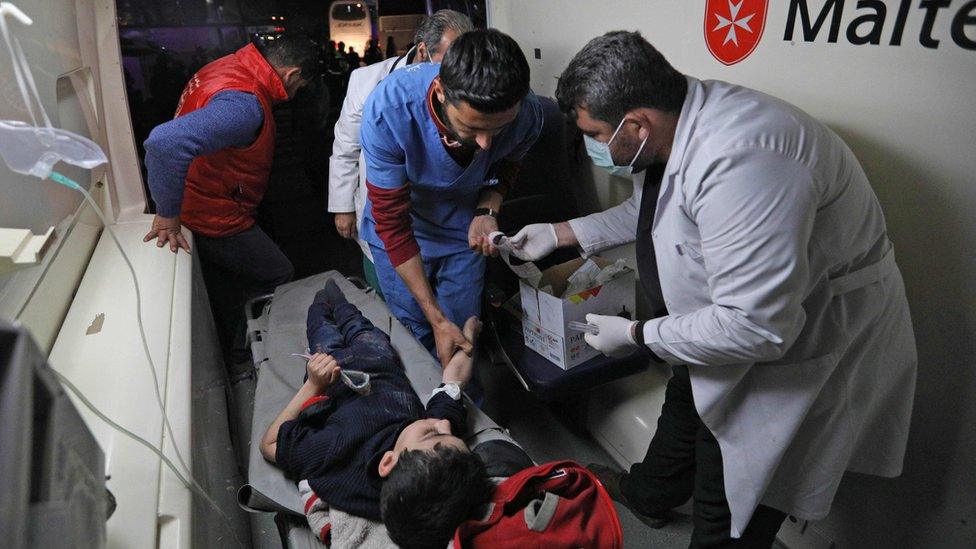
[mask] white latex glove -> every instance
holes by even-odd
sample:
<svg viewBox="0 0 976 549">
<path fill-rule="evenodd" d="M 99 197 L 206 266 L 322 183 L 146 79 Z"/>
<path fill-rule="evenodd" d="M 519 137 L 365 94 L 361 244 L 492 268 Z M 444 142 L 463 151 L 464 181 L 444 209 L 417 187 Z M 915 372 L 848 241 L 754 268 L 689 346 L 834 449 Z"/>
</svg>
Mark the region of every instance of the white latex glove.
<svg viewBox="0 0 976 549">
<path fill-rule="evenodd" d="M 623 358 L 635 352 L 639 347 L 632 335 L 633 325 L 639 322 L 616 316 L 591 314 L 586 314 L 586 321 L 598 327 L 600 333 L 596 334 L 585 333 L 584 338 L 587 344 L 606 355 L 615 358 Z"/>
<path fill-rule="evenodd" d="M 552 253 L 557 248 L 557 237 L 554 225 L 546 223 L 527 225 L 514 236 L 509 239 L 512 246 L 512 255 L 524 261 L 536 261 Z"/>
</svg>

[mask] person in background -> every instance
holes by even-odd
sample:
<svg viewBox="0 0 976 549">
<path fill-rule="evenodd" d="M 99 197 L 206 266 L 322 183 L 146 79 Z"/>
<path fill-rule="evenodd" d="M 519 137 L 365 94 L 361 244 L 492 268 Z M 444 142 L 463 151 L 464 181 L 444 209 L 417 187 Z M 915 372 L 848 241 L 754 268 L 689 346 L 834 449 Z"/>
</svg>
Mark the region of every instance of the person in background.
<svg viewBox="0 0 976 549">
<path fill-rule="evenodd" d="M 346 58 L 348 63 L 349 70 L 350 72 L 355 70 L 361 66 L 361 59 L 359 55 L 355 50 L 354 47 L 350 46 L 346 54 Z"/>
<path fill-rule="evenodd" d="M 340 89 L 345 90 L 348 84 L 348 79 L 352 70 L 354 70 L 350 66 L 345 43 L 340 41 L 337 46 L 336 53 L 336 57 L 339 73 L 340 71 Z"/>
<path fill-rule="evenodd" d="M 359 233 L 358 227 L 362 220 L 363 207 L 365 200 L 365 169 L 361 161 L 360 129 L 363 107 L 370 93 L 388 75 L 411 64 L 428 62 L 439 63 L 449 47 L 458 36 L 474 28 L 467 16 L 453 10 L 441 10 L 425 18 L 416 31 L 417 47 L 409 51 L 403 56 L 358 69 L 351 76 L 339 118 L 335 126 L 332 154 L 330 159 L 329 180 L 328 211 L 333 213 L 336 229 L 343 238 L 358 240 L 363 254 L 363 268 L 366 280 L 376 291 L 381 291 L 368 245 Z"/>
<path fill-rule="evenodd" d="M 155 120 L 158 121 L 169 118 L 177 105 L 188 75 L 181 63 L 176 59 L 172 53 L 163 49 L 157 55 L 157 60 L 150 73 L 149 84 L 150 97 L 156 116 Z"/>
<path fill-rule="evenodd" d="M 215 59 L 203 46 L 197 46 L 191 59 L 191 71 L 195 72 L 207 64 Z"/>
<path fill-rule="evenodd" d="M 638 352 L 673 366 L 660 418 L 645 458 L 626 473 L 604 465 L 590 465 L 612 497 L 653 528 L 665 523 L 668 511 L 694 497 L 692 547 L 770 547 L 787 514 L 806 521 L 825 518 L 845 471 L 888 476 L 901 474 L 915 389 L 917 354 L 904 285 L 888 236 L 882 208 L 857 158 L 837 134 L 798 108 L 753 90 L 719 81 L 703 81 L 681 74 L 638 33 L 615 31 L 589 41 L 561 74 L 556 92 L 561 108 L 575 118 L 594 164 L 616 173 L 634 173 L 634 195 L 627 201 L 603 212 L 557 224 L 530 224 L 512 238 L 521 259 L 537 260 L 559 246 L 579 247 L 586 254 L 634 241 L 640 281 L 651 304 L 650 318 L 635 321 L 612 316 L 586 315 L 599 333 L 585 335 L 586 342 L 608 356 L 622 357 Z"/>
<path fill-rule="evenodd" d="M 148 184 L 157 210 L 145 242 L 154 240 L 159 248 L 167 245 L 174 254 L 180 247 L 190 253 L 190 246 L 182 232 L 183 225 L 192 231 L 226 358 L 235 362 L 242 358 L 243 320 L 242 308 L 246 299 L 270 291 L 293 277 L 293 265 L 255 222 L 255 214 L 265 192 L 273 156 L 276 131 L 272 105 L 289 100 L 318 73 L 317 50 L 311 39 L 295 36 L 284 36 L 264 46 L 248 45 L 203 67 L 192 77 L 181 95 L 174 119 L 154 128 L 145 143 Z"/>
<path fill-rule="evenodd" d="M 365 102 L 361 127 L 361 140 L 366 166 L 367 199 L 361 231 L 370 246 L 382 291 L 393 314 L 445 365 L 459 347 L 471 353 L 471 343 L 461 332 L 458 323 L 480 313 L 486 256 L 495 251 L 487 236 L 498 229 L 497 216 L 507 189 L 515 184 L 522 158 L 537 139 L 542 129 L 542 106 L 529 88 L 529 65 L 519 45 L 509 36 L 494 29 L 465 32 L 450 46 L 441 64 L 420 64 L 394 73 L 382 81 Z"/>
<path fill-rule="evenodd" d="M 322 49 L 323 64 L 328 74 L 333 75 L 337 74 L 339 71 L 339 65 L 337 55 L 337 45 L 335 41 L 331 41 L 324 45 Z"/>
<path fill-rule="evenodd" d="M 398 56 L 395 41 L 393 35 L 389 35 L 386 42 L 386 58 L 394 58 Z"/>
<path fill-rule="evenodd" d="M 370 65 L 383 60 L 384 58 L 383 54 L 378 45 L 378 39 L 371 39 L 368 43 L 367 47 L 364 53 L 364 58 L 363 60 L 366 65 Z"/>
<path fill-rule="evenodd" d="M 339 65 L 340 71 L 344 72 L 348 72 L 348 64 L 346 46 L 344 42 L 340 41 L 337 45 L 335 52 L 335 56 L 337 64 Z"/>
</svg>

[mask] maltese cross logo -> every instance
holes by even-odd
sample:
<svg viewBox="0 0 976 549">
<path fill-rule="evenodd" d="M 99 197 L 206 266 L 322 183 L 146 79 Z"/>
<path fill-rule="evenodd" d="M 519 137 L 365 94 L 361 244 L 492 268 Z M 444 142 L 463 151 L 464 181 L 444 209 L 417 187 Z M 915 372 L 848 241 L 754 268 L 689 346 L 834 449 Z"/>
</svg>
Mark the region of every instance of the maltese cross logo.
<svg viewBox="0 0 976 549">
<path fill-rule="evenodd" d="M 726 65 L 732 65 L 743 60 L 753 52 L 761 39 L 765 24 L 768 0 L 706 0 L 704 31 L 706 44 L 711 54 L 720 62 Z"/>
</svg>

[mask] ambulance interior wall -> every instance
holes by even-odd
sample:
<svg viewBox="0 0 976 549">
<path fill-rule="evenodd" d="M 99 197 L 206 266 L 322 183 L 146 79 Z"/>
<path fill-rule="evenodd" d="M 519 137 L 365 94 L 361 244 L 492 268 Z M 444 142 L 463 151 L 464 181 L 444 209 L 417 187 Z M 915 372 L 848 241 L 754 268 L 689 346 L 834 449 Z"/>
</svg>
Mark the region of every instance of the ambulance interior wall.
<svg viewBox="0 0 976 549">
<path fill-rule="evenodd" d="M 596 2 L 490 0 L 490 25 L 512 35 L 526 52 L 532 71 L 532 87 L 539 95 L 554 95 L 557 76 L 587 40 L 612 29 L 640 30 L 680 71 L 702 79 L 719 79 L 748 86 L 792 102 L 824 122 L 845 139 L 861 161 L 882 204 L 908 292 L 920 356 L 917 392 L 904 473 L 895 480 L 849 474 L 842 483 L 831 513 L 791 545 L 814 548 L 818 542 L 833 541 L 840 547 L 970 547 L 976 544 L 976 429 L 976 284 L 976 175 L 976 105 L 976 52 L 964 48 L 951 38 L 951 25 L 960 10 L 972 10 L 975 3 L 955 0 L 936 14 L 930 35 L 939 42 L 937 49 L 921 45 L 926 12 L 915 2 L 884 1 L 887 11 L 880 45 L 851 45 L 845 33 L 852 19 L 875 11 L 857 6 L 865 2 L 825 0 L 776 0 L 769 2 L 763 38 L 753 53 L 740 63 L 725 67 L 707 51 L 703 27 L 717 23 L 713 15 L 705 22 L 706 2 L 681 0 L 611 0 Z M 807 42 L 798 16 L 791 41 L 785 40 L 790 4 L 805 5 L 813 22 L 825 7 L 842 6 L 838 40 L 829 42 L 832 11 L 814 40 Z M 594 175 L 602 209 L 631 195 L 631 181 L 605 175 L 598 169 Z M 901 46 L 890 46 L 897 13 L 904 4 L 908 9 Z M 963 29 L 969 40 L 976 40 L 976 25 Z"/>
<path fill-rule="evenodd" d="M 98 235 L 100 225 L 89 208 L 84 218 L 78 214 L 83 200 L 80 193 L 51 182 L 13 172 L 0 161 L 0 227 L 32 230 L 36 234 L 43 234 L 52 226 L 56 227 L 54 242 L 41 265 L 0 275 L 0 316 L 21 319 L 44 349 L 49 349 L 70 299 L 70 293 L 79 280 Z M 94 49 L 95 13 L 91 0 L 46 0 L 42 2 L 13 0 L 33 21 L 33 25 L 25 26 L 8 17 L 8 27 L 14 37 L 18 38 L 31 69 L 41 101 L 54 127 L 63 128 L 99 141 L 102 128 L 95 95 L 97 87 Z M 0 120 L 14 120 L 32 123 L 21 96 L 6 47 L 0 47 Z M 59 163 L 57 169 L 91 191 L 98 201 L 101 189 L 92 188 L 91 182 L 104 175 L 104 167 L 89 171 Z M 56 256 L 65 258 L 58 266 L 49 265 Z M 53 287 L 41 288 L 45 277 Z M 43 303 L 28 305 L 29 300 Z"/>
<path fill-rule="evenodd" d="M 16 2 L 33 18 L 34 24 L 27 28 L 12 18 L 8 19 L 8 27 L 19 40 L 32 71 L 41 100 L 54 126 L 63 128 L 91 137 L 80 106 L 81 99 L 66 79 L 60 77 L 82 67 L 81 50 L 78 34 L 74 0 L 44 0 L 42 9 L 30 2 Z M 0 226 L 32 229 L 36 233 L 42 233 L 75 210 L 82 199 L 78 192 L 54 184 L 45 183 L 34 177 L 13 173 L 0 161 L 0 179 L 3 191 L 3 199 L 0 203 Z M 30 118 L 20 94 L 6 46 L 0 49 L 0 119 L 11 119 L 31 123 Z M 68 174 L 69 169 L 62 166 L 58 168 L 87 188 L 90 181 L 88 173 L 81 170 Z"/>
</svg>

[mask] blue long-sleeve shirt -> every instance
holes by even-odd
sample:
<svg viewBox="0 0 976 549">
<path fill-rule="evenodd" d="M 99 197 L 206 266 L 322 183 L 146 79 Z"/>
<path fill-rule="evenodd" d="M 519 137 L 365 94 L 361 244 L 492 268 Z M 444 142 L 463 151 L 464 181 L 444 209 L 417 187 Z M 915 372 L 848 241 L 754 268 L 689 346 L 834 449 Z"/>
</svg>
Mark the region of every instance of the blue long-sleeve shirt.
<svg viewBox="0 0 976 549">
<path fill-rule="evenodd" d="M 254 142 L 264 123 L 263 108 L 255 95 L 238 91 L 224 91 L 215 95 L 206 106 L 162 124 L 153 129 L 144 145 L 146 151 L 145 162 L 148 174 L 148 184 L 159 215 L 163 217 L 176 217 L 180 214 L 186 177 L 191 163 L 196 157 L 211 154 L 228 147 L 244 148 Z"/>
</svg>

